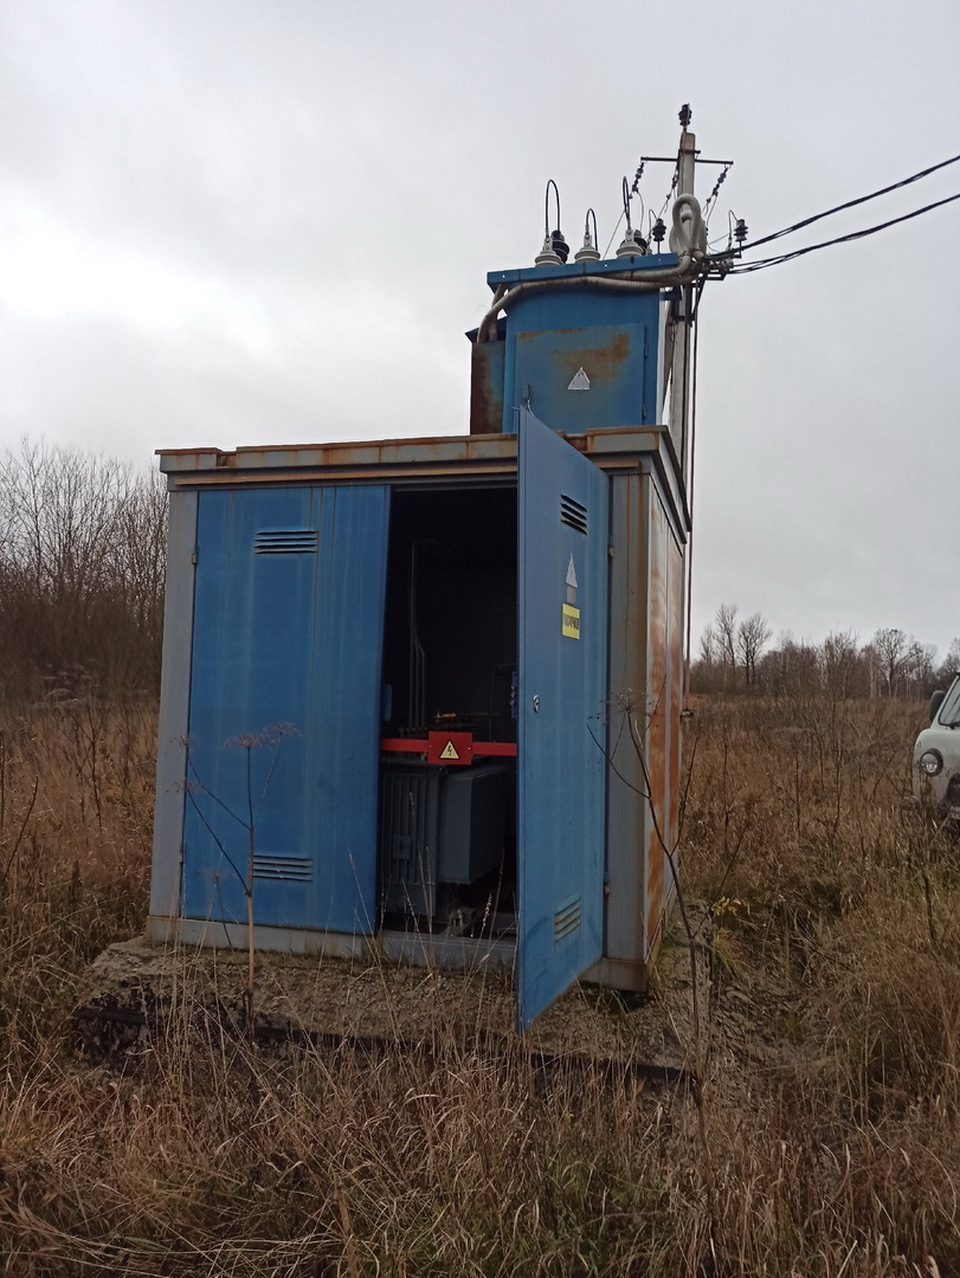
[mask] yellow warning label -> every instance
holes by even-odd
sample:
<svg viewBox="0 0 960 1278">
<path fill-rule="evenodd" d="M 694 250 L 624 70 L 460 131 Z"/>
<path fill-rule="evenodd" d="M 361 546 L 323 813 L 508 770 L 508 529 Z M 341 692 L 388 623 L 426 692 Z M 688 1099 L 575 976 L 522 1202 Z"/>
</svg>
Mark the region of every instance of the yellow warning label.
<svg viewBox="0 0 960 1278">
<path fill-rule="evenodd" d="M 459 755 L 452 741 L 448 740 L 440 755 L 441 760 L 459 760 Z"/>
<path fill-rule="evenodd" d="M 568 604 L 562 605 L 562 635 L 568 637 L 579 640 L 580 636 L 580 610 Z"/>
</svg>

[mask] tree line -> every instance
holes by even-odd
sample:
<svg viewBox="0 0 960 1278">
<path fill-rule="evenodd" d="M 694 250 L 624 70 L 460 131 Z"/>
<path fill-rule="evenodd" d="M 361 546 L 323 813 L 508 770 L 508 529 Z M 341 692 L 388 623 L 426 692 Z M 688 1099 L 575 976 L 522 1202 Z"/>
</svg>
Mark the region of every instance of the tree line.
<svg viewBox="0 0 960 1278">
<path fill-rule="evenodd" d="M 0 698 L 86 689 L 105 694 L 159 690 L 166 528 L 166 492 L 160 474 L 82 450 L 23 440 L 18 448 L 0 450 Z M 945 685 L 960 666 L 960 638 L 954 640 L 942 662 L 934 649 L 896 628 L 880 629 L 866 644 L 850 631 L 833 631 L 820 645 L 796 640 L 787 633 L 771 646 L 772 629 L 760 612 L 741 617 L 736 605 L 722 604 L 703 632 L 691 668 L 691 691 L 822 691 L 841 696 L 927 695 L 934 687 Z"/>
<path fill-rule="evenodd" d="M 84 686 L 105 693 L 159 690 L 167 498 L 159 475 L 138 471 L 128 464 L 71 448 L 23 441 L 19 448 L 0 451 L 0 696 L 35 696 Z"/>
<path fill-rule="evenodd" d="M 879 628 L 870 641 L 862 644 L 852 631 L 833 631 L 818 645 L 785 634 L 771 647 L 772 629 L 760 612 L 741 618 L 735 605 L 721 604 L 700 637 L 698 652 L 690 667 L 690 688 L 695 692 L 762 690 L 777 694 L 791 692 L 821 692 L 842 697 L 927 696 L 936 687 L 945 687 L 960 668 L 960 638 L 955 638 L 942 662 L 934 645 L 922 644 L 898 628 Z"/>
</svg>

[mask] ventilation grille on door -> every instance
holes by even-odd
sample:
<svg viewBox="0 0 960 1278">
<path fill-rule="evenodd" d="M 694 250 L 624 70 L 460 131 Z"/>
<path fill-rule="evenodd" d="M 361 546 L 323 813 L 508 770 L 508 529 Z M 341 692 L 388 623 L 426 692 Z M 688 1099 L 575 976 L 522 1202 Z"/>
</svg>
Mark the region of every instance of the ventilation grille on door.
<svg viewBox="0 0 960 1278">
<path fill-rule="evenodd" d="M 277 854 L 262 853 L 253 855 L 253 874 L 255 878 L 274 881 L 281 880 L 309 883 L 313 881 L 313 860 L 308 857 Z"/>
<path fill-rule="evenodd" d="M 587 508 L 569 496 L 561 493 L 561 522 L 586 535 L 588 529 L 587 516 Z"/>
<path fill-rule="evenodd" d="M 295 530 L 264 530 L 256 534 L 254 548 L 255 554 L 295 554 L 316 553 L 318 549 L 318 532 L 314 530 Z"/>
<path fill-rule="evenodd" d="M 554 915 L 554 925 L 555 941 L 559 942 L 574 932 L 580 927 L 582 913 L 581 898 L 577 897 L 560 908 Z"/>
</svg>

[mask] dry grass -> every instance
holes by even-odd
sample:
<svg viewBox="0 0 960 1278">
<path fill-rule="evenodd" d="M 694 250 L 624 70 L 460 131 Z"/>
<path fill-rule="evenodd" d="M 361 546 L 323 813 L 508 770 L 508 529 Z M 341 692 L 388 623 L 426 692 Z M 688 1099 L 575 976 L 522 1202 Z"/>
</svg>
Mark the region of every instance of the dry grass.
<svg viewBox="0 0 960 1278">
<path fill-rule="evenodd" d="M 942 834 L 901 819 L 908 750 L 923 710 L 898 703 L 702 701 L 687 736 L 693 767 L 682 848 L 688 893 L 712 902 L 717 931 L 710 1069 L 699 1111 L 690 1098 L 577 1075 L 537 1078 L 521 1053 L 500 1059 L 472 1055 L 452 1041 L 430 1060 L 386 1055 L 374 1061 L 306 1048 L 273 1055 L 177 1020 L 123 1071 L 82 1065 L 68 1051 L 65 1024 L 83 967 L 105 942 L 138 932 L 145 914 L 151 808 L 153 711 L 135 703 L 108 709 L 80 701 L 4 711 L 0 819 L 0 1272 L 18 1275 L 491 1275 L 791 1275 L 856 1278 L 960 1273 L 960 1138 L 960 930 L 957 847 Z"/>
</svg>

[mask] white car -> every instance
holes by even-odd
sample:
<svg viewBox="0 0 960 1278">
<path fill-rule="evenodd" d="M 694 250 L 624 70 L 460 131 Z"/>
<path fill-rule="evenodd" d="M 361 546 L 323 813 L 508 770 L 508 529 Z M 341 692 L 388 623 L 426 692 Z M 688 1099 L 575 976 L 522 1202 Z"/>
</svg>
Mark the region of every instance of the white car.
<svg viewBox="0 0 960 1278">
<path fill-rule="evenodd" d="M 914 751 L 913 774 L 913 792 L 923 807 L 943 816 L 960 818 L 960 674 L 958 674 L 946 692 L 934 692 L 930 705 L 930 726 L 918 734 Z"/>
</svg>

